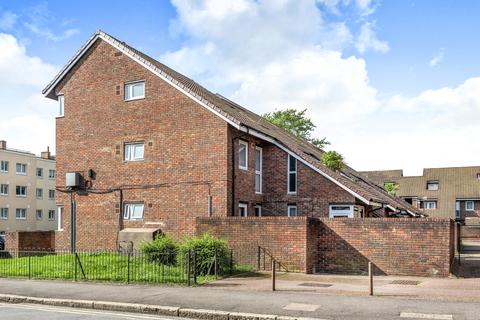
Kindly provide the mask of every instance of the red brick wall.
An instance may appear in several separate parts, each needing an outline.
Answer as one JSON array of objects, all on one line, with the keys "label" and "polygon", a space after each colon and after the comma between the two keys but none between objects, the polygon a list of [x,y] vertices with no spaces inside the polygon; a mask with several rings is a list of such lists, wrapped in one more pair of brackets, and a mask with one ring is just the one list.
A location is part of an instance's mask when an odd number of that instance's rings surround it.
[{"label": "red brick wall", "polygon": [[196,233],[199,235],[205,233],[209,233],[219,237],[228,241],[230,246],[234,249],[236,259],[243,263],[247,263],[256,265],[257,259],[258,245],[266,248],[272,252],[273,256],[285,265],[290,270],[304,271],[311,272],[307,268],[313,264],[308,260],[309,256],[307,249],[307,235],[309,220],[305,217],[290,218],[286,217],[250,217],[244,218],[236,217],[216,218],[197,218],[196,223]]},{"label": "red brick wall", "polygon": [[26,231],[24,232],[7,232],[5,239],[6,239],[5,248],[6,251],[24,251],[35,250],[50,251],[55,249],[55,231]]},{"label": "red brick wall", "polygon": [[461,226],[461,237],[464,238],[480,238],[480,226]]},{"label": "red brick wall", "polygon": [[[208,195],[212,195],[214,216],[227,216],[227,181],[227,123],[124,55],[116,55],[117,51],[103,41],[98,41],[56,89],[56,93],[65,95],[65,117],[56,120],[57,167],[57,187],[65,186],[65,172],[80,172],[85,176],[88,169],[93,169],[97,176],[92,182],[92,188],[101,190],[134,185],[150,185],[152,188],[137,188],[100,195],[91,193],[85,196],[77,196],[77,227],[78,249],[112,249],[116,247],[117,232],[124,227],[159,227],[163,232],[177,236],[194,233],[194,217],[207,215]],[[143,201],[145,205],[144,219],[140,221],[122,221],[121,200],[125,201]],[[145,160],[136,162],[123,162],[123,146],[125,142],[145,141]],[[146,89],[146,99],[124,102],[124,82],[145,79]],[[59,249],[67,248],[69,243],[69,195],[58,193],[57,200],[65,206],[64,231],[57,233],[57,244]]]},{"label": "red brick wall", "polygon": [[[259,140],[252,136],[230,127],[230,143],[234,142],[235,166],[235,215],[238,215],[238,202],[248,202],[248,213],[253,215],[255,204],[262,204],[262,216],[286,216],[288,204],[296,204],[298,209],[298,215],[314,217],[328,217],[329,204],[344,203],[352,204],[356,202],[354,197],[334,183],[319,174],[297,160],[297,194],[287,194],[287,187],[288,175],[287,177],[288,154],[273,144]],[[262,194],[255,194],[255,146],[261,147],[263,152],[263,183]],[[249,145],[248,164],[248,171],[238,168],[238,140],[247,141]],[[231,177],[231,171],[228,176]]]},{"label": "red brick wall", "polygon": [[396,218],[370,218],[368,219],[322,219],[319,231],[317,272],[352,273],[366,273],[368,261],[372,261],[376,268],[376,273],[381,274],[419,276],[448,276],[454,250],[453,221],[445,219],[424,218],[420,219]]}]

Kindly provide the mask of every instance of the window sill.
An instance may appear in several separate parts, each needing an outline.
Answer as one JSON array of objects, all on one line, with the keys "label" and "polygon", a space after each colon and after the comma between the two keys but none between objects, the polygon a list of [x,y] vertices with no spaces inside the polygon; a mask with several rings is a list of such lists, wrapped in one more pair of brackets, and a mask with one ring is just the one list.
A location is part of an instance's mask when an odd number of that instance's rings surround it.
[{"label": "window sill", "polygon": [[141,97],[128,99],[124,99],[124,102],[128,102],[140,100],[144,100],[145,98],[145,96]]},{"label": "window sill", "polygon": [[239,167],[241,166],[237,167],[241,170],[248,171],[248,167]]},{"label": "window sill", "polygon": [[16,197],[21,198],[25,198],[28,196],[24,195],[16,195]]},{"label": "window sill", "polygon": [[28,174],[26,173],[22,173],[16,172],[16,175],[20,175],[25,176]]},{"label": "window sill", "polygon": [[60,115],[55,117],[57,119],[61,119],[65,117],[64,115]]}]

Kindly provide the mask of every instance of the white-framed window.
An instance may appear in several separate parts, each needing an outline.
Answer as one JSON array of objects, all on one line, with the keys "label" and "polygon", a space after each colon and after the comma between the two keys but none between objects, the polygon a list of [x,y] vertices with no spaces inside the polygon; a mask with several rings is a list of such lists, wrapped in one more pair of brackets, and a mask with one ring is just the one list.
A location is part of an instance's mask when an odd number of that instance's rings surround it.
[{"label": "white-framed window", "polygon": [[55,179],[56,175],[56,171],[52,169],[49,169],[49,173],[48,178],[51,179]]},{"label": "white-framed window", "polygon": [[455,206],[456,218],[459,219],[461,218],[460,205],[460,201],[456,201],[455,204]]},{"label": "white-framed window", "polygon": [[60,95],[58,96],[59,110],[59,117],[63,117],[64,115],[64,95]]},{"label": "white-framed window", "polygon": [[25,186],[16,186],[16,196],[19,197],[26,197],[27,195],[27,187]]},{"label": "white-framed window", "polygon": [[296,194],[297,192],[297,162],[296,158],[291,155],[288,155],[288,172],[287,193],[290,194]]},{"label": "white-framed window", "polygon": [[124,206],[124,219],[127,220],[138,220],[143,219],[144,213],[144,204],[142,203],[125,203]]},{"label": "white-framed window", "polygon": [[439,188],[439,182],[435,180],[431,180],[433,181],[427,181],[427,190],[434,191],[438,190]]},{"label": "white-framed window", "polygon": [[48,220],[52,221],[55,220],[55,210],[48,210]]},{"label": "white-framed window", "polygon": [[468,211],[474,211],[474,201],[465,201],[465,210]]},{"label": "white-framed window", "polygon": [[16,219],[21,220],[25,220],[27,217],[27,209],[21,208],[17,208],[16,211]]},{"label": "white-framed window", "polygon": [[261,217],[262,215],[262,206],[260,205],[255,205],[254,208],[255,212],[255,216],[257,217]]},{"label": "white-framed window", "polygon": [[43,169],[41,168],[36,168],[36,177],[39,178],[43,178]]},{"label": "white-framed window", "polygon": [[329,218],[353,218],[354,216],[354,206],[352,205],[348,205],[338,204],[336,205],[330,205],[329,208]]},{"label": "white-framed window", "polygon": [[126,83],[124,87],[125,97],[125,101],[129,101],[134,100],[141,99],[145,98],[145,82],[143,81],[136,81],[138,82],[134,82]]},{"label": "white-framed window", "polygon": [[43,189],[39,188],[37,188],[36,191],[36,198],[38,199],[42,199],[43,197]]},{"label": "white-framed window", "polygon": [[16,163],[16,174],[26,175],[27,173],[27,164],[21,163]]},{"label": "white-framed window", "polygon": [[426,209],[433,210],[437,208],[437,201],[425,201],[424,204],[424,209]]},{"label": "white-framed window", "polygon": [[246,203],[239,203],[238,208],[238,215],[241,217],[247,217],[248,215],[248,204]]},{"label": "white-framed window", "polygon": [[42,220],[43,218],[43,210],[39,209],[37,210],[36,211],[36,219],[38,220]]},{"label": "white-framed window", "polygon": [[248,170],[248,142],[241,140],[239,140],[239,168],[243,170]]},{"label": "white-framed window", "polygon": [[63,206],[59,206],[57,207],[58,219],[58,223],[57,228],[59,231],[63,231],[64,230],[63,219],[64,212],[64,208]]},{"label": "white-framed window", "polygon": [[8,208],[4,207],[5,208],[0,208],[0,219],[5,220],[9,219],[8,218],[8,210],[9,212]]},{"label": "white-framed window", "polygon": [[51,200],[55,199],[55,190],[49,190],[48,194],[48,198]]},{"label": "white-framed window", "polygon": [[9,170],[9,162],[5,160],[1,160],[0,163],[0,172],[8,172]]},{"label": "white-framed window", "polygon": [[288,205],[287,208],[287,213],[288,217],[296,217],[298,214],[298,210],[297,205]]},{"label": "white-framed window", "polygon": [[9,185],[7,184],[0,184],[0,195],[7,196],[9,193]]},{"label": "white-framed window", "polygon": [[256,146],[255,151],[255,192],[259,194],[263,193],[262,192],[262,178],[263,178],[262,174],[263,170],[262,171],[263,163],[263,152],[262,148]]},{"label": "white-framed window", "polygon": [[140,143],[125,143],[124,148],[124,160],[127,161],[140,161],[144,159],[144,143],[142,142]]}]

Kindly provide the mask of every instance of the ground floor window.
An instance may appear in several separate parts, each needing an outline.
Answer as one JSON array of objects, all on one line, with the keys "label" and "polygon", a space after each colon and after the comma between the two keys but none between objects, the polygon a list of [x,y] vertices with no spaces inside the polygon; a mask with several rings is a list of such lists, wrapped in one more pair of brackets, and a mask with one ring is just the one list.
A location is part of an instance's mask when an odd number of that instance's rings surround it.
[{"label": "ground floor window", "polygon": [[241,217],[247,217],[248,215],[248,207],[247,203],[239,203],[238,210],[238,215]]},{"label": "ground floor window", "polygon": [[329,218],[353,218],[354,216],[354,206],[352,205],[330,205],[329,210]]},{"label": "ground floor window", "polygon": [[143,219],[144,213],[144,204],[142,203],[127,203],[125,204],[124,205],[124,219],[127,220],[136,220]]},{"label": "ground floor window", "polygon": [[295,217],[299,214],[298,213],[297,205],[293,204],[287,206],[287,213],[288,217]]},{"label": "ground floor window", "polygon": [[466,201],[465,204],[465,210],[468,211],[474,211],[474,201]]},{"label": "ground floor window", "polygon": [[260,217],[262,216],[262,206],[260,205],[255,205],[254,209],[255,211],[255,216]]},{"label": "ground floor window", "polygon": [[424,208],[427,209],[436,209],[437,207],[437,201],[425,201],[424,204]]}]

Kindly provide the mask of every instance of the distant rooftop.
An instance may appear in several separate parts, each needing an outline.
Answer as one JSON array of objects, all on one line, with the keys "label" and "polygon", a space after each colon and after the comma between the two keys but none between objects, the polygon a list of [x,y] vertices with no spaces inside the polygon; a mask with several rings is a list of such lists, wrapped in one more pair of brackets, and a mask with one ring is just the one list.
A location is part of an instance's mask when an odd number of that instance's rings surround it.
[{"label": "distant rooftop", "polygon": [[[0,151],[4,150],[6,151],[23,154],[26,155],[37,157],[37,155],[29,151],[18,149],[11,148],[7,147],[7,141],[3,140],[0,140]],[[55,160],[55,156],[51,155],[51,154],[48,147],[47,146],[47,151],[42,152],[39,158],[50,160]]]}]

